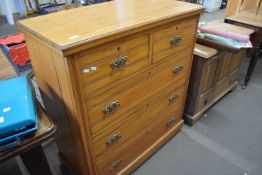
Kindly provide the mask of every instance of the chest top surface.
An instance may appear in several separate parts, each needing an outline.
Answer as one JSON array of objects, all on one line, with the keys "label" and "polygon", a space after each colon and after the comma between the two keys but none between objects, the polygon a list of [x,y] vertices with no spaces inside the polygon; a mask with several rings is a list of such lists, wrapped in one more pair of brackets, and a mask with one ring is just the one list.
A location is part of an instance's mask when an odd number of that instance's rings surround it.
[{"label": "chest top surface", "polygon": [[30,33],[43,40],[59,50],[64,50],[81,45],[112,36],[121,32],[125,32],[142,27],[161,21],[170,19],[192,13],[200,13],[203,9],[203,7],[199,5],[171,0],[126,0],[115,0],[109,2],[93,5],[78,8],[37,17],[19,21],[17,24],[20,29]]}]

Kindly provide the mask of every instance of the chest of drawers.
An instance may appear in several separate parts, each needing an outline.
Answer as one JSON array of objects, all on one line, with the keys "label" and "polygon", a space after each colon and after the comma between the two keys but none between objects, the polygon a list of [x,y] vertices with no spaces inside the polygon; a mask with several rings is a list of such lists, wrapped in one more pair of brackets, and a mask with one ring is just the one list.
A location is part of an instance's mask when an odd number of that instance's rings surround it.
[{"label": "chest of drawers", "polygon": [[200,13],[204,10],[201,6],[172,0],[164,0],[160,3],[155,0],[116,0],[111,2],[80,8],[25,20],[18,22],[19,27],[25,34],[33,67],[41,93],[46,110],[58,125],[58,131],[56,139],[61,158],[65,164],[69,165],[75,174],[129,174],[173,136],[178,132],[183,123],[182,117],[192,60],[192,56],[195,40],[195,35]]}]

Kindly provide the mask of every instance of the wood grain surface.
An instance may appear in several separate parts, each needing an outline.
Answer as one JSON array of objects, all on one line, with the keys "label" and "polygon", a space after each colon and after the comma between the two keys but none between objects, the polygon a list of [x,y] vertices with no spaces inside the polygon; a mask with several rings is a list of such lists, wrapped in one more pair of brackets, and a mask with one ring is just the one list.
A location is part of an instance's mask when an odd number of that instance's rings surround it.
[{"label": "wood grain surface", "polygon": [[17,75],[17,74],[12,66],[5,56],[1,49],[0,50],[0,80],[3,80],[8,79],[14,77],[18,76]]},{"label": "wood grain surface", "polygon": [[20,28],[27,31],[44,40],[49,42],[58,49],[62,50],[66,49],[97,40],[98,39],[105,38],[116,34],[134,29],[139,29],[150,24],[164,22],[174,17],[179,18],[179,16],[184,16],[189,13],[199,13],[203,7],[198,5],[187,3],[171,0],[161,0],[161,4],[158,0],[143,1],[139,0],[115,0],[113,1],[99,4],[92,6],[87,6],[69,10],[29,19],[23,20],[17,23]]}]

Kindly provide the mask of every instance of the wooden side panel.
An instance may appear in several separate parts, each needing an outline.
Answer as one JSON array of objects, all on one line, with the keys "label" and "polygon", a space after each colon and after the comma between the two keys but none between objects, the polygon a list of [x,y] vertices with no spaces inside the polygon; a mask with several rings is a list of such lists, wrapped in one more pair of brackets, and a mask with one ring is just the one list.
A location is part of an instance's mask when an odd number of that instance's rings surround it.
[{"label": "wooden side panel", "polygon": [[193,59],[193,64],[190,77],[189,84],[186,101],[185,108],[185,112],[188,114],[193,115],[195,108],[196,103],[199,93],[199,92],[201,81],[202,74],[204,65],[205,65],[205,59],[201,59],[201,57],[195,55]]},{"label": "wooden side panel", "polygon": [[[79,147],[79,142],[83,141],[80,136],[82,131],[76,129],[79,122],[76,118],[75,112],[77,108],[73,111],[69,109],[74,108],[74,99],[72,99],[72,95],[71,82],[67,79],[69,78],[66,66],[65,58],[52,50],[47,46],[36,38],[29,34],[25,34],[27,44],[34,71],[41,94],[45,109],[52,118],[58,127],[58,131],[56,135],[56,142],[63,159],[73,167],[75,167],[74,171],[79,173],[88,174],[88,171],[86,162],[86,158],[83,146]],[[64,103],[66,100],[66,104]]]}]

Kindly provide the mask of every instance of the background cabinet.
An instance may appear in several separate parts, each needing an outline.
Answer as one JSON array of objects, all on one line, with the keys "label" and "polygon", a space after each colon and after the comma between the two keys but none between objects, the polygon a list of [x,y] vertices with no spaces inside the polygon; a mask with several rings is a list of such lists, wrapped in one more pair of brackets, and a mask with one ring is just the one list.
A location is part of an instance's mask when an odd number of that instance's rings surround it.
[{"label": "background cabinet", "polygon": [[241,50],[235,53],[232,53],[224,51],[218,51],[214,49],[197,44],[195,50],[201,51],[201,53],[205,53],[205,55],[200,55],[199,52],[195,52],[191,74],[184,115],[185,122],[189,125],[193,125],[203,114],[210,107],[227,93],[234,89],[237,84],[237,77],[245,51],[246,50]]}]

